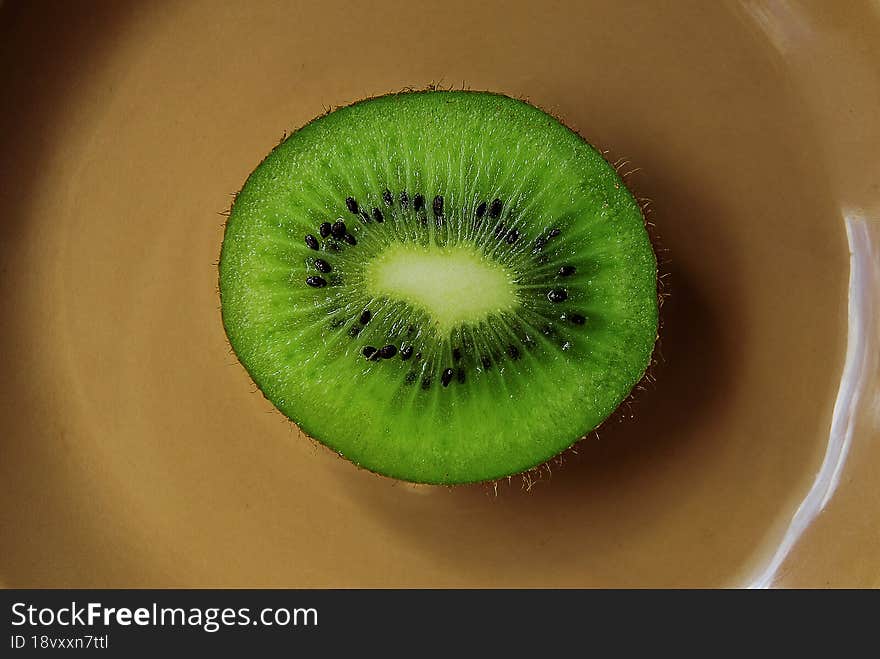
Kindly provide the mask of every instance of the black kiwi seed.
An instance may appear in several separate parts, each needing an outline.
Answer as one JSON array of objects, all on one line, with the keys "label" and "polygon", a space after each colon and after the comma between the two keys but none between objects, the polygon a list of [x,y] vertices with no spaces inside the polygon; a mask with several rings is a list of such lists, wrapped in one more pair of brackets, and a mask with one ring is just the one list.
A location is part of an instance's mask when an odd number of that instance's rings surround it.
[{"label": "black kiwi seed", "polygon": [[372,358],[378,350],[373,346],[365,346],[362,351],[363,356],[368,359]]},{"label": "black kiwi seed", "polygon": [[520,355],[520,351],[516,346],[511,344],[507,346],[506,351],[507,355],[513,360],[517,360]]},{"label": "black kiwi seed", "polygon": [[393,196],[390,190],[386,188],[382,195],[384,203],[388,206],[392,206],[393,202]]},{"label": "black kiwi seed", "polygon": [[362,223],[367,224],[371,223],[371,218],[369,214],[365,211],[361,211],[360,214],[361,219],[362,217]]},{"label": "black kiwi seed", "polygon": [[344,221],[340,219],[335,222],[331,225],[331,233],[335,238],[340,239],[346,234],[347,230],[346,225]]},{"label": "black kiwi seed", "polygon": [[360,334],[362,327],[359,325],[353,324],[349,329],[348,333],[352,338],[356,337]]},{"label": "black kiwi seed", "polygon": [[466,376],[465,369],[461,368],[460,367],[457,371],[457,381],[462,384],[466,381]]},{"label": "black kiwi seed", "polygon": [[552,228],[548,235],[550,238],[554,238],[561,234],[561,230],[557,228]]},{"label": "black kiwi seed", "polygon": [[407,360],[413,355],[413,350],[412,346],[407,346],[402,348],[400,354],[403,361]]},{"label": "black kiwi seed", "polygon": [[310,248],[314,250],[319,250],[319,244],[315,236],[309,234],[305,236],[305,244]]},{"label": "black kiwi seed", "polygon": [[461,351],[459,348],[455,348],[452,352],[452,356],[454,361],[457,362],[461,360]]},{"label": "black kiwi seed", "polygon": [[431,384],[431,379],[428,375],[422,379],[421,386],[422,390],[427,390],[430,388]]},{"label": "black kiwi seed", "polygon": [[491,368],[492,364],[491,360],[489,357],[485,356],[481,358],[481,363],[482,365],[485,370],[489,370]]},{"label": "black kiwi seed", "polygon": [[494,230],[495,236],[500,238],[505,232],[506,228],[503,223],[499,223],[495,228]]},{"label": "black kiwi seed", "polygon": [[564,289],[552,289],[547,293],[547,297],[550,302],[557,303],[563,302],[567,299],[568,295],[567,291]]},{"label": "black kiwi seed", "polygon": [[394,357],[397,353],[397,347],[393,345],[386,345],[380,349],[379,354],[381,358],[385,359],[389,359]]},{"label": "black kiwi seed", "polygon": [[353,246],[357,244],[357,240],[356,239],[352,234],[348,233],[347,233],[343,236],[343,240],[348,244]]},{"label": "black kiwi seed", "polygon": [[540,236],[535,239],[533,253],[537,253],[545,247],[547,243],[547,238],[543,236]]},{"label": "black kiwi seed", "polygon": [[424,205],[425,201],[424,196],[418,193],[414,198],[413,203],[414,210],[419,211],[424,209]]},{"label": "black kiwi seed", "polygon": [[365,309],[360,316],[359,321],[361,324],[365,325],[371,321],[372,315],[371,311],[369,309]]},{"label": "black kiwi seed", "polygon": [[347,207],[350,212],[354,214],[358,214],[359,210],[358,202],[354,199],[355,198],[348,196],[345,201]]},{"label": "black kiwi seed", "polygon": [[516,242],[519,237],[519,233],[516,229],[512,229],[508,232],[506,240],[508,244],[512,244]]},{"label": "black kiwi seed", "polygon": [[322,259],[316,259],[314,263],[316,269],[320,272],[324,273],[328,273],[333,269],[328,262]]},{"label": "black kiwi seed", "polygon": [[379,208],[374,208],[372,212],[372,216],[374,220],[378,223],[384,222],[384,216],[382,212]]},{"label": "black kiwi seed", "polygon": [[586,317],[580,314],[575,313],[568,315],[568,320],[572,323],[576,325],[584,325],[586,321]]},{"label": "black kiwi seed", "polygon": [[332,241],[328,241],[325,245],[325,249],[329,251],[335,252],[339,252],[340,251],[340,247],[338,243]]},{"label": "black kiwi seed", "polygon": [[546,336],[552,336],[555,332],[554,328],[551,324],[547,324],[542,327],[541,332]]},{"label": "black kiwi seed", "polygon": [[409,385],[413,384],[416,380],[418,376],[418,374],[414,371],[409,371],[405,377],[405,383]]},{"label": "black kiwi seed", "polygon": [[407,192],[405,190],[400,192],[400,202],[402,207],[406,208],[408,205],[409,200]]},{"label": "black kiwi seed", "polygon": [[306,280],[307,285],[316,288],[320,288],[326,286],[327,283],[325,279],[319,276],[309,276]]},{"label": "black kiwi seed", "polygon": [[442,196],[438,195],[434,197],[432,207],[435,217],[439,219],[443,216],[443,211],[444,201]]},{"label": "black kiwi seed", "polygon": [[407,329],[407,334],[410,335],[414,334],[416,331],[416,327],[413,325],[409,325]]},{"label": "black kiwi seed", "polygon": [[326,238],[331,235],[332,226],[330,222],[324,222],[320,225],[319,230],[320,235],[322,238]]},{"label": "black kiwi seed", "polygon": [[573,275],[576,271],[576,267],[571,265],[562,265],[558,271],[558,275],[564,277]]},{"label": "black kiwi seed", "polygon": [[420,352],[416,352],[416,353],[414,356],[414,360],[418,361],[419,360],[422,358],[422,353]]},{"label": "black kiwi seed", "polygon": [[452,379],[453,375],[453,371],[451,368],[447,368],[442,372],[441,379],[441,383],[443,387],[447,387],[450,383]]},{"label": "black kiwi seed", "polygon": [[487,208],[486,202],[481,202],[477,207],[476,212],[476,216],[481,219],[485,215]]},{"label": "black kiwi seed", "polygon": [[499,218],[503,207],[501,200],[496,198],[492,202],[489,208],[489,216],[493,219]]}]

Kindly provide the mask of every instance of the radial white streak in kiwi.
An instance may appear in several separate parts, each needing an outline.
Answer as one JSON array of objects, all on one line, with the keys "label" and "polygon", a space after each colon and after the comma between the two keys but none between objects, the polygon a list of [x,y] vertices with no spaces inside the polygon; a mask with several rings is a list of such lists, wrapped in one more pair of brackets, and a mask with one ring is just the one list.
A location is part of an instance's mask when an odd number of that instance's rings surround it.
[{"label": "radial white streak in kiwi", "polygon": [[447,247],[406,245],[391,245],[366,265],[365,279],[371,295],[382,295],[407,302],[429,313],[440,333],[447,333],[461,323],[478,323],[489,315],[516,308],[519,304],[513,279],[514,275],[512,271],[486,258],[472,247],[461,245]]}]

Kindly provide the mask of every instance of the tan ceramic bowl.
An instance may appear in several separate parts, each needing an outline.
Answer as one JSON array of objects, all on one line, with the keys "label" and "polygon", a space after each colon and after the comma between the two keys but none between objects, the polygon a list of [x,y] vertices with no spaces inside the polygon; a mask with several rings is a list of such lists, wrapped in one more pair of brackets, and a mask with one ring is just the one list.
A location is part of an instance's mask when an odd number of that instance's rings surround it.
[{"label": "tan ceramic bowl", "polygon": [[[11,586],[880,586],[880,500],[878,493],[878,250],[880,246],[880,11],[876,2],[542,2],[224,3],[202,0],[176,3],[6,3],[0,9],[0,70],[3,92],[0,168],[0,582]],[[248,174],[283,134],[328,109],[366,96],[433,83],[521,95],[557,114],[623,165],[629,185],[653,203],[650,217],[662,239],[667,300],[656,379],[629,409],[536,482],[455,488],[414,487],[363,472],[306,439],[262,398],[231,354],[219,319],[216,267],[225,208]]]}]

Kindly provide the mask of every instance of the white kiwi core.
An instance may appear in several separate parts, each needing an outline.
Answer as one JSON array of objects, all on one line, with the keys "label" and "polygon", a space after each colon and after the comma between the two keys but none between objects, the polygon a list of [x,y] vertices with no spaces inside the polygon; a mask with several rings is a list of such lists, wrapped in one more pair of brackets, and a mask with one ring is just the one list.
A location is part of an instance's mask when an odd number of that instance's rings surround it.
[{"label": "white kiwi core", "polygon": [[368,289],[373,295],[404,301],[421,309],[430,314],[438,331],[444,333],[463,323],[477,324],[491,314],[514,309],[519,305],[512,271],[482,254],[479,250],[463,245],[446,247],[392,244],[366,265],[366,281]]}]

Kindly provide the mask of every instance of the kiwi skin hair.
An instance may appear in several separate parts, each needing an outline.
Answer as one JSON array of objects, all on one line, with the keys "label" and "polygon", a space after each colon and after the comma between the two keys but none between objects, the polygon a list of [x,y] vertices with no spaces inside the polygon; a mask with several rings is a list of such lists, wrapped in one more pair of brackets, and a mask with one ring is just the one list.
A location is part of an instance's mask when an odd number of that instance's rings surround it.
[{"label": "kiwi skin hair", "polygon": [[221,252],[220,282],[223,322],[232,347],[264,395],[307,434],[363,468],[404,481],[443,484],[489,481],[526,471],[561,453],[607,418],[642,378],[651,360],[658,327],[657,263],[640,207],[615,170],[598,151],[550,115],[522,101],[491,93],[429,90],[376,97],[324,114],[283,140],[253,172],[232,205]]}]

